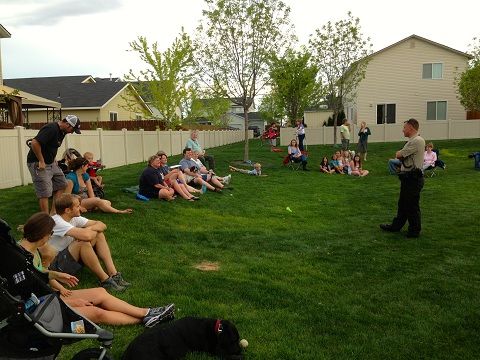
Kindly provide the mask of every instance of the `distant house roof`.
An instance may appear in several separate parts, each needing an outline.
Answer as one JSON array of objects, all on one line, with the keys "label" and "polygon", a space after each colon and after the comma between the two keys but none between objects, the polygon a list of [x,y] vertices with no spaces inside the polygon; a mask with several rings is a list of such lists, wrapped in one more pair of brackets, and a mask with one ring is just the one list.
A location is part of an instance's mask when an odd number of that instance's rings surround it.
[{"label": "distant house roof", "polygon": [[0,23],[0,38],[10,38],[11,36],[11,35]]},{"label": "distant house roof", "polygon": [[261,116],[260,112],[249,112],[248,115],[249,121],[252,120],[263,120],[263,118]]},{"label": "distant house roof", "polygon": [[470,54],[457,50],[441,44],[422,37],[414,34],[412,34],[412,35],[405,38],[380,50],[369,55],[368,57],[372,57],[393,47],[399,44],[407,41],[413,39],[417,39],[428,43],[435,46],[445,49],[445,50],[453,52],[459,55],[467,57],[469,59],[473,58]]},{"label": "distant house roof", "polygon": [[69,76],[49,77],[31,78],[9,79],[4,79],[4,84],[14,88],[34,94],[50,100],[60,102],[63,108],[100,108],[126,87],[129,86],[129,83],[116,81],[111,81],[110,79],[94,78],[88,75],[81,76]]}]

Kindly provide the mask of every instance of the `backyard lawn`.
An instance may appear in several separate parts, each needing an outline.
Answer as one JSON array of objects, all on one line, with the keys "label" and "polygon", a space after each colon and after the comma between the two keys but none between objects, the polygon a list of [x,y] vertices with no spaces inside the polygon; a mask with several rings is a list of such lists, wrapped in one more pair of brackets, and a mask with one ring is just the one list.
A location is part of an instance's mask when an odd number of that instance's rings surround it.
[{"label": "backyard lawn", "polygon": [[[133,285],[118,297],[140,306],[159,306],[173,301],[177,306],[176,318],[191,316],[223,318],[234,322],[243,338],[249,341],[245,359],[479,359],[480,350],[480,171],[475,171],[467,154],[480,150],[480,140],[433,141],[447,167],[426,180],[421,199],[423,230],[420,239],[406,239],[404,233],[384,233],[379,228],[379,223],[390,222],[395,213],[400,181],[386,171],[387,161],[404,143],[369,144],[368,160],[363,167],[371,172],[366,178],[320,174],[317,167],[323,155],[332,156],[333,146],[308,146],[310,172],[294,171],[281,166],[286,152],[274,153],[254,139],[250,144],[251,160],[260,162],[267,177],[260,178],[234,173],[230,190],[202,195],[200,201],[190,202],[178,199],[171,203],[158,201],[140,202],[133,195],[122,192],[122,188],[135,185],[145,164],[137,164],[103,171],[107,197],[118,208],[132,207],[135,213],[129,215],[89,213],[87,217],[105,222],[108,226],[107,237],[118,268]],[[31,186],[0,190],[0,216],[15,228],[39,208]],[[229,165],[242,158],[243,144],[239,143],[209,150],[215,156],[219,174],[226,174]],[[130,341],[144,329],[139,326],[106,327],[115,333],[115,339],[110,354],[118,360]],[[63,348],[60,359],[69,359],[73,353],[91,345],[87,340]],[[219,271],[202,272],[193,266],[203,261],[218,262]],[[96,280],[88,270],[81,273],[81,287],[97,286]],[[168,160],[171,165],[179,161],[177,156]],[[207,359],[199,354],[188,359]]]}]

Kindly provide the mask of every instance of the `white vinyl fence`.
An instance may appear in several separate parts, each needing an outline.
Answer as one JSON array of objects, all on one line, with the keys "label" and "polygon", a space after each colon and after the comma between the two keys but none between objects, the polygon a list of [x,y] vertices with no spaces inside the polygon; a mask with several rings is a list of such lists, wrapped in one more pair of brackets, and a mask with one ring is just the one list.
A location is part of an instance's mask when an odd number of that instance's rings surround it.
[{"label": "white vinyl fence", "polygon": [[[99,129],[95,130],[83,130],[81,135],[71,134],[67,135],[58,151],[57,160],[61,157],[66,148],[74,148],[82,154],[88,151],[94,153],[95,159],[101,159],[102,163],[111,168],[145,161],[159,150],[163,150],[169,155],[176,155],[181,154],[186,142],[190,136],[190,131],[128,131],[124,129],[120,131],[114,131]],[[8,188],[21,185],[26,185],[32,182],[30,174],[26,165],[26,157],[29,149],[26,144],[26,140],[35,137],[39,130],[27,130],[22,127],[17,127],[14,129],[0,130],[0,189]],[[224,130],[199,131],[199,141],[203,148],[207,149],[242,141],[244,140],[244,131]],[[253,137],[253,131],[250,131],[250,137]]]},{"label": "white vinyl fence", "polygon": [[[419,132],[426,141],[456,139],[480,138],[480,120],[454,120],[438,121],[433,121],[421,122]],[[402,131],[403,123],[395,124],[368,125],[372,134],[367,141],[371,142],[388,142],[405,141]],[[333,144],[334,134],[334,127],[328,127],[312,128],[308,127],[305,129],[306,135],[306,141],[307,145],[314,145]],[[280,139],[281,146],[288,146],[291,140],[295,138],[295,128],[281,128]],[[358,141],[358,136],[359,126],[352,126],[350,143],[355,145]],[[340,135],[338,127],[337,130],[337,143],[340,143]]]}]

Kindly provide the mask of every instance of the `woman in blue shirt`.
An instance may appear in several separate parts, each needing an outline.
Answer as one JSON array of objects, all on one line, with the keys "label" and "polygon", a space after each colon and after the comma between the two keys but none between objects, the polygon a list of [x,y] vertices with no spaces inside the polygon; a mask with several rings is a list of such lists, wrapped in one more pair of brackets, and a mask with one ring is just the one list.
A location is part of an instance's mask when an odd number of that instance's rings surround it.
[{"label": "woman in blue shirt", "polygon": [[71,171],[66,175],[67,185],[65,192],[66,193],[79,195],[81,199],[80,202],[83,212],[90,210],[98,209],[107,213],[132,213],[132,209],[119,210],[111,206],[111,202],[108,200],[95,197],[90,178],[86,171],[87,171],[89,164],[88,160],[82,157],[79,157],[71,161],[69,167]]}]

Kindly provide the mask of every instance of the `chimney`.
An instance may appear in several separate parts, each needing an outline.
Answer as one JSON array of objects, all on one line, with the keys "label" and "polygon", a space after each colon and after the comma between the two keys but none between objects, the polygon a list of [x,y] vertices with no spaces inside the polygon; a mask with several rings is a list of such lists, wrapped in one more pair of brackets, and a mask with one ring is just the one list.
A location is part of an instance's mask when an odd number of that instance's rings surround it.
[{"label": "chimney", "polygon": [[110,81],[112,81],[112,73],[109,73],[110,77]]}]

